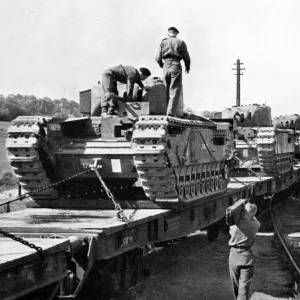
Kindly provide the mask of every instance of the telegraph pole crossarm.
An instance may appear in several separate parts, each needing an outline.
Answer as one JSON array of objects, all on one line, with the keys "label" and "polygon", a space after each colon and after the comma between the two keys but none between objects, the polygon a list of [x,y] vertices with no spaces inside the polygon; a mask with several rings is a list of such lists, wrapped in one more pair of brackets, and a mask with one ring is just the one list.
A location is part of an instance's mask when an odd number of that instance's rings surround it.
[{"label": "telegraph pole crossarm", "polygon": [[237,85],[236,102],[236,106],[240,106],[240,76],[245,74],[240,71],[246,70],[244,69],[246,68],[241,68],[241,65],[243,65],[242,61],[241,63],[239,58],[238,56],[237,62],[233,64],[237,66],[235,67],[237,68],[231,69],[237,71],[235,75],[237,76]]}]

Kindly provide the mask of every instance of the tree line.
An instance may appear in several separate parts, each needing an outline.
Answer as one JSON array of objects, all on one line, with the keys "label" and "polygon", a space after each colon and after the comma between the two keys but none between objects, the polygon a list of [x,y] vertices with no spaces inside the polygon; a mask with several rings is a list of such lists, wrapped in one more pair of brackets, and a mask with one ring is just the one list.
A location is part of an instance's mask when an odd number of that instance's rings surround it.
[{"label": "tree line", "polygon": [[70,101],[64,98],[58,99],[53,100],[47,97],[40,98],[30,95],[11,94],[7,96],[0,95],[0,121],[10,121],[14,119],[18,116],[25,115],[42,115],[49,116],[66,118],[67,117],[80,117],[79,108],[79,104],[74,101]]}]

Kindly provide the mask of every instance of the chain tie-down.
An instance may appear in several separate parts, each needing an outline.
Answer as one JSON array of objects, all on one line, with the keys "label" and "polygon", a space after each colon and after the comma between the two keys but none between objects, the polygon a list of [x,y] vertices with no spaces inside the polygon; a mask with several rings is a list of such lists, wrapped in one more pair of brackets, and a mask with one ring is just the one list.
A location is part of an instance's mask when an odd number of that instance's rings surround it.
[{"label": "chain tie-down", "polygon": [[[96,171],[95,172],[97,176],[105,190],[108,196],[114,204],[114,207],[117,212],[117,217],[123,221],[127,223],[131,221],[133,217],[133,213],[128,219],[123,210],[119,204],[115,200],[113,195],[109,189],[106,185],[98,169],[102,167],[98,165],[99,159],[95,159],[93,166],[86,170],[49,185],[44,187],[39,188],[31,192],[26,193],[14,199],[1,204],[0,203],[0,207],[17,201],[21,201],[29,197],[34,194],[37,194],[47,189],[69,181],[74,178],[92,171]],[[42,247],[37,246],[34,244],[27,241],[26,240],[16,236],[15,235],[4,230],[0,229],[0,234],[15,241],[22,243],[24,245],[36,250],[42,259],[43,258],[42,251],[43,251]]]},{"label": "chain tie-down", "polygon": [[120,204],[117,203],[113,195],[110,190],[107,186],[100,173],[99,170],[101,167],[99,164],[100,159],[95,159],[93,166],[91,168],[96,174],[107,195],[113,203],[114,204],[114,208],[117,212],[117,217],[122,220],[122,221],[127,223],[131,221],[133,217],[133,215],[131,215],[128,219],[126,216],[123,209],[121,208]]},{"label": "chain tie-down", "polygon": [[[19,200],[21,201],[31,196],[31,195],[39,193],[47,189],[52,187],[57,186],[62,183],[64,183],[76,177],[81,175],[92,171],[91,167],[89,169],[71,176],[64,179],[60,181],[56,182],[44,187],[39,188],[31,192],[26,193],[15,199],[8,201],[4,203],[0,204],[0,207],[17,201]],[[0,230],[0,234],[15,241],[19,242],[26,246],[30,247],[31,249],[35,249],[40,256],[42,258],[43,258],[43,254],[42,253],[43,249],[40,247],[21,238],[16,236],[13,234],[8,232],[1,229]]]},{"label": "chain tie-down", "polygon": [[15,235],[1,229],[0,230],[0,234],[1,234],[6,237],[18,242],[26,246],[27,246],[32,249],[35,249],[40,257],[41,258],[43,259],[43,251],[42,247],[37,246],[34,244],[27,241],[26,240],[16,236]]}]

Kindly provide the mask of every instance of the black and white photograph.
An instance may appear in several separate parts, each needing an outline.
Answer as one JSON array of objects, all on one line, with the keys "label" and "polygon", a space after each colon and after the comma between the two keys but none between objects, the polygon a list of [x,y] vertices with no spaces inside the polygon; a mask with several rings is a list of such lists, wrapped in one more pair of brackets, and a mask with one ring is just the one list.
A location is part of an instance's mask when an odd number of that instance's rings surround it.
[{"label": "black and white photograph", "polygon": [[286,300],[300,300],[300,86],[299,82],[300,58],[300,2],[293,0],[154,0],[150,1],[140,0],[1,0],[0,5],[0,300]]}]

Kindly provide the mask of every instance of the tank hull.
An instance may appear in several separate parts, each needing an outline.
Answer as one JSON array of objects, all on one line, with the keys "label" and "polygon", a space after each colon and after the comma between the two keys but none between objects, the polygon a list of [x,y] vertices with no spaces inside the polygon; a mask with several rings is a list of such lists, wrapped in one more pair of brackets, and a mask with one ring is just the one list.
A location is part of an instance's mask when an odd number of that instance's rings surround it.
[{"label": "tank hull", "polygon": [[[193,120],[172,118],[164,116],[150,116],[145,115],[134,119],[117,117],[108,119],[100,118],[60,119],[54,118],[45,120],[39,117],[19,117],[12,122],[12,126],[8,130],[7,147],[9,159],[24,189],[29,192],[33,192],[38,188],[50,186],[40,194],[33,194],[32,199],[37,202],[45,197],[49,199],[87,199],[96,199],[109,200],[106,191],[100,183],[95,173],[90,169],[92,164],[97,160],[100,166],[100,174],[117,200],[144,200],[146,204],[156,202],[174,203],[181,203],[200,200],[210,195],[218,194],[225,191],[228,183],[228,164],[233,148],[233,136],[228,123],[216,123],[206,119]],[[43,206],[47,205],[42,200]]]},{"label": "tank hull", "polygon": [[296,114],[288,123],[287,118],[275,118],[272,125],[271,112],[271,108],[265,105],[251,104],[252,105],[235,106],[230,108],[226,108],[220,113],[222,119],[231,118],[235,119],[237,125],[237,129],[235,133],[235,149],[237,162],[234,174],[236,176],[243,176],[249,172],[258,176],[278,176],[281,174],[292,170],[294,164],[293,160],[298,147],[295,143],[295,133],[292,129],[285,127],[281,127],[277,124],[285,124],[289,125],[298,123]]}]

